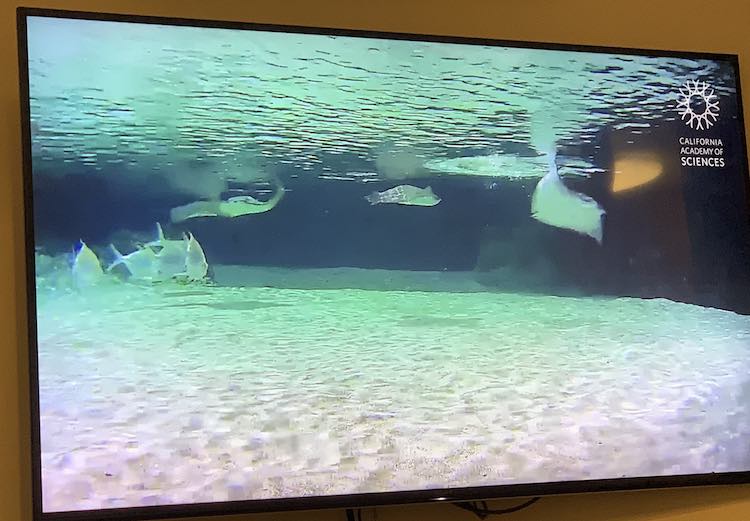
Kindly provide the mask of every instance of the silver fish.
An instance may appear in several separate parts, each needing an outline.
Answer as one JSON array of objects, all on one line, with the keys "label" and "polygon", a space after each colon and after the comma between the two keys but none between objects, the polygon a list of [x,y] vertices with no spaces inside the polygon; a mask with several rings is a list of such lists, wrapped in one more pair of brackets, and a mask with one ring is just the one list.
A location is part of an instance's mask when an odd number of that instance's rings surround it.
[{"label": "silver fish", "polygon": [[83,240],[79,240],[79,246],[74,259],[72,267],[72,273],[74,281],[77,287],[81,288],[94,285],[100,281],[103,277],[103,270],[99,260],[95,253],[89,248]]},{"label": "silver fish", "polygon": [[185,264],[185,271],[189,280],[194,281],[205,279],[208,269],[208,264],[203,249],[199,243],[190,232],[188,236],[187,252]]},{"label": "silver fish", "polygon": [[151,280],[156,277],[158,270],[157,257],[154,251],[149,247],[142,247],[126,255],[121,254],[114,245],[110,244],[110,248],[115,257],[114,261],[107,269],[108,272],[118,265],[124,264],[133,279],[144,280]]}]

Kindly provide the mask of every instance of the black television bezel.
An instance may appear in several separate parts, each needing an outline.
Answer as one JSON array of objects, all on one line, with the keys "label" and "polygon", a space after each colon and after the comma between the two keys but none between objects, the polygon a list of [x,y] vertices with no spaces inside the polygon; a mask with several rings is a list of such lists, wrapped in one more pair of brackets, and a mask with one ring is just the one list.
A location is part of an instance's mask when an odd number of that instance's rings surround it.
[{"label": "black television bezel", "polygon": [[480,500],[547,495],[750,483],[750,471],[568,481],[355,494],[149,506],[55,512],[42,512],[41,450],[40,437],[38,356],[36,311],[35,248],[33,217],[33,192],[27,35],[27,17],[38,17],[91,20],[229,29],[403,40],[535,49],[713,60],[729,62],[733,68],[736,80],[738,119],[742,141],[741,159],[749,220],[750,218],[750,182],[738,55],[708,52],[676,51],[463,37],[244,22],[178,18],[37,8],[17,7],[17,23],[21,125],[22,136],[26,280],[30,402],[32,499],[34,521],[77,521],[142,520],[336,508],[349,508],[432,502]]}]

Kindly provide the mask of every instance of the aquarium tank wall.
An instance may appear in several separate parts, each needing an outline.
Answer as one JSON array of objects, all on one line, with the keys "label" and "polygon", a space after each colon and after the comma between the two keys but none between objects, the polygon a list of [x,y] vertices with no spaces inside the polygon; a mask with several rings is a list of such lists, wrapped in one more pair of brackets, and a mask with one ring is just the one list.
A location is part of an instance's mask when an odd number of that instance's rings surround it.
[{"label": "aquarium tank wall", "polygon": [[589,47],[21,9],[19,21],[27,251],[34,497],[36,520],[129,519],[529,495],[750,481],[750,231],[747,161],[736,56]]}]

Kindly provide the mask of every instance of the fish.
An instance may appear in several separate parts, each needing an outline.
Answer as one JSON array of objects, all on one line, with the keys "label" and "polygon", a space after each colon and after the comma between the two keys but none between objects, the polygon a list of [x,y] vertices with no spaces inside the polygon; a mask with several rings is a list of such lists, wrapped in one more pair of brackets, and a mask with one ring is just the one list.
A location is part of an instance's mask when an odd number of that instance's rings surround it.
[{"label": "fish", "polygon": [[170,209],[170,222],[177,223],[199,217],[216,217],[233,218],[246,215],[263,213],[275,208],[285,194],[285,188],[279,179],[274,176],[274,195],[266,201],[261,201],[249,195],[231,197],[225,200],[211,201],[197,201]]},{"label": "fish", "polygon": [[181,239],[170,239],[166,237],[160,223],[156,222],[156,238],[144,244],[139,245],[138,249],[126,255],[121,254],[114,245],[109,245],[116,258],[106,270],[110,271],[121,264],[127,268],[132,278],[140,280],[163,281],[174,278],[185,277],[190,281],[203,280],[209,270],[204,251],[191,232],[183,233]]},{"label": "fish", "polygon": [[158,271],[158,259],[156,254],[151,247],[142,247],[126,255],[122,255],[113,244],[110,244],[110,250],[115,254],[115,260],[111,263],[107,269],[108,272],[117,266],[121,264],[126,267],[132,278],[142,280],[151,280],[157,277]]},{"label": "fish", "polygon": [[151,247],[155,247],[162,248],[171,245],[186,248],[185,238],[184,235],[181,239],[175,240],[171,240],[166,238],[161,225],[158,221],[156,224],[157,237],[153,240],[148,242],[143,246]]},{"label": "fish", "polygon": [[156,280],[166,280],[178,276],[186,275],[186,263],[188,247],[188,237],[184,235],[182,240],[169,240],[163,243],[163,247],[156,255],[157,261]]},{"label": "fish", "polygon": [[185,270],[188,280],[195,281],[204,279],[208,271],[208,265],[204,251],[199,243],[191,233],[189,233],[187,243],[187,252],[185,264]]},{"label": "fish", "polygon": [[170,239],[165,236],[161,223],[156,222],[156,238],[148,242],[143,246],[150,248],[155,251],[155,274],[152,276],[153,280],[162,281],[187,275],[187,268],[188,250],[190,245],[189,236],[183,232],[181,239]]},{"label": "fish", "polygon": [[72,266],[72,273],[75,284],[78,288],[88,287],[96,284],[103,278],[104,272],[97,256],[86,244],[81,238],[76,248],[76,254]]},{"label": "fish", "polygon": [[603,239],[603,219],[605,212],[593,198],[569,189],[562,181],[558,173],[555,154],[551,152],[548,156],[548,172],[537,184],[532,195],[531,210],[531,216],[540,222],[559,228],[571,230],[583,235],[589,236],[601,244]]},{"label": "fish", "polygon": [[375,191],[364,197],[372,205],[390,203],[415,206],[436,206],[442,199],[434,193],[431,187],[422,188],[410,185],[400,185],[381,192]]}]

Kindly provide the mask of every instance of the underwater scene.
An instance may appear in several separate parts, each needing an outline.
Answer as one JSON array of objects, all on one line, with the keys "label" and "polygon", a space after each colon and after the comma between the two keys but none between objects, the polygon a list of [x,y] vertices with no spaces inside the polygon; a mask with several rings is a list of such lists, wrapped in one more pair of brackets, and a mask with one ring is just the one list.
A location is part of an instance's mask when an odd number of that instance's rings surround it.
[{"label": "underwater scene", "polygon": [[29,17],[28,52],[34,250],[42,499],[47,512],[722,472],[750,470],[750,247],[744,135],[734,66],[728,59],[573,51],[430,41]]}]

